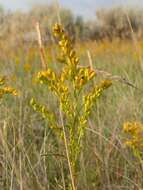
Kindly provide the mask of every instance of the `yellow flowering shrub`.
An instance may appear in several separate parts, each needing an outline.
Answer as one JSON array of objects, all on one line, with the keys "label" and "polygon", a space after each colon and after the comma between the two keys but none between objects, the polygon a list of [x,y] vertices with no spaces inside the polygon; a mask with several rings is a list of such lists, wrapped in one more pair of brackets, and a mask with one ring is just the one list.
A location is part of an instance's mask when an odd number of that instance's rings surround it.
[{"label": "yellow flowering shrub", "polygon": [[[37,74],[37,78],[40,83],[46,85],[52,93],[56,96],[59,103],[59,110],[61,110],[64,116],[64,123],[66,130],[66,136],[68,140],[69,157],[74,175],[78,174],[77,173],[77,165],[81,150],[81,141],[85,134],[85,130],[87,125],[88,118],[89,118],[92,111],[93,106],[96,102],[98,98],[102,95],[103,91],[112,85],[112,81],[108,80],[101,81],[99,84],[95,84],[95,82],[91,82],[96,76],[96,71],[89,67],[81,67],[79,64],[79,59],[72,45],[72,43],[69,37],[64,30],[61,25],[55,24],[53,30],[53,34],[55,38],[58,43],[59,49],[59,54],[56,59],[62,64],[62,68],[57,72],[50,68],[46,69],[48,70],[41,71]],[[52,113],[48,107],[44,105],[40,105],[35,99],[31,99],[31,104],[34,110],[41,113],[43,117],[49,121],[49,126],[53,129],[62,129],[58,123],[58,116],[54,113]],[[63,140],[64,131],[60,130],[60,136]]]}]

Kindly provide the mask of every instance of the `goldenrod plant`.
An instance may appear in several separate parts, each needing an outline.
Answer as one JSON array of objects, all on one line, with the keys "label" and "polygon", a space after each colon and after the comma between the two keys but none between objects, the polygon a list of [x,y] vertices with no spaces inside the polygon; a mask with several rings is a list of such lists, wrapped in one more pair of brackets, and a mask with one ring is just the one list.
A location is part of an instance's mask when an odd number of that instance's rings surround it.
[{"label": "goldenrod plant", "polygon": [[112,80],[104,80],[97,84],[93,80],[96,76],[96,71],[89,67],[83,67],[79,65],[79,59],[74,49],[70,38],[64,30],[62,26],[56,23],[53,29],[53,34],[55,39],[58,43],[59,49],[60,54],[57,59],[62,65],[62,69],[57,72],[50,68],[46,69],[48,70],[41,71],[37,74],[37,78],[40,83],[46,85],[51,92],[56,96],[58,101],[59,107],[58,107],[60,115],[61,123],[59,123],[59,116],[54,113],[45,105],[40,105],[34,98],[31,100],[31,104],[34,110],[41,113],[44,118],[48,120],[51,127],[55,132],[61,139],[65,145],[66,152],[69,168],[71,180],[71,185],[68,186],[68,189],[76,190],[76,186],[75,178],[77,177],[79,168],[78,166],[81,150],[82,139],[84,138],[89,117],[97,100],[102,94],[106,89],[112,85]]}]

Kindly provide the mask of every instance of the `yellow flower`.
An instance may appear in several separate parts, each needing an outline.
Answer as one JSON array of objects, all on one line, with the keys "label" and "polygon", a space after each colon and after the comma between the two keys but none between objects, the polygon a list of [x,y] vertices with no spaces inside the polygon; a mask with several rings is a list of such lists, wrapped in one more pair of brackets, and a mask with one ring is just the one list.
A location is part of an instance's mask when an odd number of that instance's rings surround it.
[{"label": "yellow flower", "polygon": [[56,74],[54,73],[55,72],[50,69],[47,69],[49,70],[39,72],[37,76],[38,80],[42,83],[48,82],[51,81],[56,81],[57,79],[56,78]]},{"label": "yellow flower", "polygon": [[143,151],[143,124],[138,122],[126,122],[123,126],[123,130],[126,134],[130,135],[129,136],[125,142],[126,145],[132,147],[130,148],[135,148],[139,151]]},{"label": "yellow flower", "polygon": [[31,70],[31,65],[29,63],[25,63],[27,64],[24,64],[24,69],[27,73],[28,72]]},{"label": "yellow flower", "polygon": [[9,87],[3,87],[5,88],[1,88],[0,91],[0,99],[3,95],[7,94],[11,94],[15,96],[18,96],[19,95],[18,91],[13,88]]},{"label": "yellow flower", "polygon": [[0,78],[0,86],[5,84],[5,77],[1,77],[3,78]]},{"label": "yellow flower", "polygon": [[105,80],[101,82],[100,87],[103,89],[105,89],[111,86],[112,85],[112,81],[110,80]]},{"label": "yellow flower", "polygon": [[143,131],[143,127],[141,123],[137,122],[132,123],[128,122],[124,124],[123,127],[123,131],[127,133],[132,135],[136,135],[140,132]]},{"label": "yellow flower", "polygon": [[76,53],[73,48],[72,45],[71,41],[67,34],[65,32],[61,25],[57,24],[56,23],[53,29],[53,32],[54,36],[60,38],[57,40],[59,40],[58,42],[60,49],[62,53],[60,54],[62,55],[61,58],[58,59],[65,60],[65,63],[69,65],[71,67],[75,66],[79,63],[79,59],[76,55]]},{"label": "yellow flower", "polygon": [[56,23],[54,27],[53,28],[53,34],[56,36],[61,35],[63,32],[62,26],[61,25]]}]

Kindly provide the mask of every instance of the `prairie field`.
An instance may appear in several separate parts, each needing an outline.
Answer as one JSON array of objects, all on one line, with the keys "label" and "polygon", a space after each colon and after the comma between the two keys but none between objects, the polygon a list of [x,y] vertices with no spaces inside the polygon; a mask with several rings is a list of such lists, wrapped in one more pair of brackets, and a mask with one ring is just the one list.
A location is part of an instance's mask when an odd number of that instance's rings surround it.
[{"label": "prairie field", "polygon": [[[67,31],[65,37],[69,44],[67,48],[71,51],[75,50],[77,58],[72,55],[74,59],[73,63],[79,58],[77,71],[73,80],[65,76],[65,82],[50,78],[61,72],[61,68],[67,64],[65,59],[63,64],[57,59],[59,51],[64,51],[65,45],[58,47],[59,39],[54,39],[52,29],[53,25],[50,30],[51,42],[46,41],[40,48],[38,42],[38,34],[36,42],[17,41],[22,37],[17,33],[12,33],[10,37],[0,38],[0,77],[4,77],[4,85],[12,87],[18,93],[9,93],[13,95],[7,95],[7,91],[2,91],[3,87],[3,83],[0,79],[0,189],[3,190],[143,190],[143,123],[143,38],[136,38],[136,34],[133,33],[131,39],[107,38],[100,40],[76,40],[72,43],[66,36],[72,37]],[[78,105],[86,106],[81,104],[82,97],[90,92],[93,86],[97,86],[99,93],[89,113],[86,113],[84,124],[79,124],[82,130],[80,139],[78,132],[78,120],[81,121],[82,113]],[[80,68],[83,69],[81,73],[86,70],[94,74],[87,79],[84,84],[80,83],[85,76],[78,76]],[[109,81],[113,84],[102,94],[103,89],[99,88],[100,81]],[[58,85],[67,84],[70,93],[66,96],[66,90],[57,92]],[[50,119],[53,112],[57,122],[63,129],[57,127],[54,118]],[[70,95],[75,97],[70,101],[65,102]],[[77,144],[76,134],[80,140],[79,147]],[[82,89],[88,81],[89,79],[89,85]],[[37,73],[41,72],[40,76],[37,80]],[[30,103],[33,97],[36,103]],[[65,57],[69,58],[68,51]],[[75,122],[71,123],[74,116]],[[63,98],[60,94],[65,93]],[[83,92],[78,91],[80,87]],[[58,28],[55,33],[58,35]],[[47,64],[45,69],[43,64]],[[74,159],[74,154],[78,155]]]}]

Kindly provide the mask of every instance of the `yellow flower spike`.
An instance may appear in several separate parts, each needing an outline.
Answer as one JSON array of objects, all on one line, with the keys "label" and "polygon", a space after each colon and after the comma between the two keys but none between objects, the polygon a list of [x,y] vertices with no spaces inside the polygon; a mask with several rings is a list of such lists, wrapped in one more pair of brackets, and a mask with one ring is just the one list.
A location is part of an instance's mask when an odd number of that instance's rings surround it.
[{"label": "yellow flower spike", "polygon": [[40,82],[43,83],[50,81],[56,81],[57,80],[56,75],[51,69],[47,69],[49,70],[43,71],[38,73],[37,77]]},{"label": "yellow flower spike", "polygon": [[9,87],[5,87],[4,90],[6,94],[13,94],[14,96],[18,96],[19,95],[18,91],[13,88]]},{"label": "yellow flower spike", "polygon": [[73,49],[72,44],[70,39],[63,29],[62,30],[62,26],[58,24],[56,24],[53,29],[53,33],[55,37],[59,37],[59,41],[58,43],[62,53],[62,59],[63,61],[63,57],[63,55],[66,63],[66,64],[70,66],[70,67],[72,66],[76,66],[79,62],[79,60],[77,56],[76,55],[75,51]]},{"label": "yellow flower spike", "polygon": [[91,112],[93,106],[97,100],[97,98],[99,98],[102,94],[105,89],[111,86],[112,82],[111,84],[111,81],[105,80],[106,81],[102,81],[99,85],[95,86],[95,88],[87,95],[83,97],[84,112],[85,118],[88,117]]},{"label": "yellow flower spike", "polygon": [[0,91],[0,97],[2,97],[2,96],[7,94],[11,94],[15,96],[18,96],[19,95],[18,91],[13,88],[9,87],[3,87],[5,88],[1,88]]},{"label": "yellow flower spike", "polygon": [[89,80],[93,79],[96,75],[96,72],[90,69],[88,71],[88,80]]},{"label": "yellow flower spike", "polygon": [[55,36],[59,36],[59,35],[63,34],[63,30],[61,25],[56,23],[54,27],[53,28],[53,33]]},{"label": "yellow flower spike", "polygon": [[96,75],[95,71],[94,71],[89,68],[80,68],[76,77],[75,78],[75,84],[76,88],[80,88],[79,89],[88,82],[93,79]]},{"label": "yellow flower spike", "polygon": [[76,56],[76,52],[73,50],[71,50],[69,55],[71,58],[75,58]]},{"label": "yellow flower spike", "polygon": [[85,71],[85,77],[86,77],[88,81],[95,77],[96,75],[95,71],[90,69],[91,68],[86,68]]},{"label": "yellow flower spike", "polygon": [[68,87],[66,85],[62,85],[58,87],[58,92],[61,93],[68,93]]},{"label": "yellow flower spike", "polygon": [[63,82],[68,79],[69,75],[69,68],[65,67],[64,67],[60,76],[60,81]]},{"label": "yellow flower spike", "polygon": [[0,78],[0,86],[4,85],[5,83],[5,77],[1,77],[3,78]]},{"label": "yellow flower spike", "polygon": [[111,86],[112,85],[112,81],[110,80],[104,80],[103,82],[102,80],[100,87],[101,85],[101,88],[105,89]]}]

